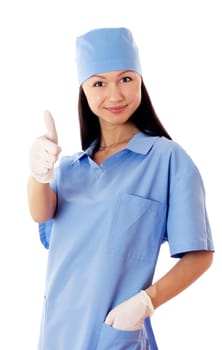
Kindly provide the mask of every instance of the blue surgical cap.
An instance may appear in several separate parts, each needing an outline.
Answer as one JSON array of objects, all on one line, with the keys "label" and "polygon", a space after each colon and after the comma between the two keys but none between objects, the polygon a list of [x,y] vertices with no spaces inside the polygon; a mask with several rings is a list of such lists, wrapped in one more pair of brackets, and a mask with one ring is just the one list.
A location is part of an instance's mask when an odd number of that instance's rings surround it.
[{"label": "blue surgical cap", "polygon": [[136,72],[141,75],[141,67],[138,50],[130,30],[122,27],[118,28],[108,28],[94,29],[76,38],[76,59],[78,80],[80,85],[91,76],[97,74],[119,70],[131,70]]}]

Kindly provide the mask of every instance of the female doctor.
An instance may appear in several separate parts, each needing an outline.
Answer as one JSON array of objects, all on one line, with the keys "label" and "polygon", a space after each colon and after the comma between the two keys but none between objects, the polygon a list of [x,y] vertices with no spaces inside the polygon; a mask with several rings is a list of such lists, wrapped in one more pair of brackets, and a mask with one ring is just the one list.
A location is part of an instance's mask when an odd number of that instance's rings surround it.
[{"label": "female doctor", "polygon": [[[31,175],[28,184],[28,194],[30,210],[33,219],[39,223],[40,238],[45,247],[49,249],[45,296],[39,344],[39,350],[158,350],[150,319],[156,309],[189,286],[211,266],[214,249],[206,211],[204,188],[200,173],[190,157],[179,144],[173,142],[156,115],[143,81],[138,49],[130,31],[125,28],[103,28],[90,31],[78,37],[76,43],[76,58],[79,83],[79,115],[82,151],[72,156],[62,156],[59,165],[53,168],[61,151],[53,118],[49,112],[45,112],[46,134],[35,139],[30,152]],[[164,241],[168,241],[171,256],[178,259],[174,267],[158,280],[153,283],[153,277],[161,245]]]}]

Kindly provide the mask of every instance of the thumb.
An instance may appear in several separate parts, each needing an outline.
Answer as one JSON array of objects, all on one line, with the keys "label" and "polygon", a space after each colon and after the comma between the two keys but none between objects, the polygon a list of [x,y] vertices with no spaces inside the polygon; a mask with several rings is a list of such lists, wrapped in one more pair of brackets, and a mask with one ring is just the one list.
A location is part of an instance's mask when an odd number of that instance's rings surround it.
[{"label": "thumb", "polygon": [[49,111],[45,111],[44,114],[44,120],[47,132],[46,131],[46,136],[49,140],[54,142],[54,143],[58,144],[58,137],[56,129],[54,120],[50,112]]},{"label": "thumb", "polygon": [[113,325],[114,321],[114,315],[112,311],[110,312],[109,312],[105,320],[105,324],[111,326]]}]

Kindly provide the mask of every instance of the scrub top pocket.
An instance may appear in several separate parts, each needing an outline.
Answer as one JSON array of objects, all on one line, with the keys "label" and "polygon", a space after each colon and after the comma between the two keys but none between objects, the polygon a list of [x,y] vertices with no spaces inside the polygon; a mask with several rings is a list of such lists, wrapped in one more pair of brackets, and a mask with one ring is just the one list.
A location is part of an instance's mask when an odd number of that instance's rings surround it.
[{"label": "scrub top pocket", "polygon": [[149,199],[126,193],[121,193],[118,197],[114,210],[113,221],[109,236],[109,248],[110,253],[124,256],[126,258],[145,261],[148,262],[152,262],[160,247],[163,238],[164,230],[164,225],[166,213],[166,205],[157,201]]},{"label": "scrub top pocket", "polygon": [[129,331],[124,331],[113,328],[109,326],[104,323],[102,327],[98,345],[97,346],[96,350],[149,350],[149,347],[147,339],[145,335],[145,331],[142,329],[143,330]]}]

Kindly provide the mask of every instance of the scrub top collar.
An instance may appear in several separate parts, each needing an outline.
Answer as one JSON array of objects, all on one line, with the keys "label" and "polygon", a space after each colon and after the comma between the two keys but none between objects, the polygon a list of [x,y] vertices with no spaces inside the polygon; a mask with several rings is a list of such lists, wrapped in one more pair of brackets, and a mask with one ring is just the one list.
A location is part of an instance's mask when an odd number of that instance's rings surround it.
[{"label": "scrub top collar", "polygon": [[[151,132],[147,131],[146,132],[146,133],[139,131],[138,133],[134,135],[125,148],[126,149],[135,153],[140,153],[138,154],[146,155],[152,147],[153,145],[159,137],[160,136],[153,136]],[[73,163],[74,163],[79,160],[86,156],[91,157],[93,153],[93,151],[97,143],[97,140],[94,140],[91,144],[85,151],[81,152],[77,155],[73,161]]]},{"label": "scrub top collar", "polygon": [[127,149],[135,153],[139,153],[140,154],[145,155],[149,152],[153,145],[159,137],[160,136],[154,136],[150,131],[146,131],[146,133],[140,131],[136,134],[132,138],[126,146],[125,149]]}]

